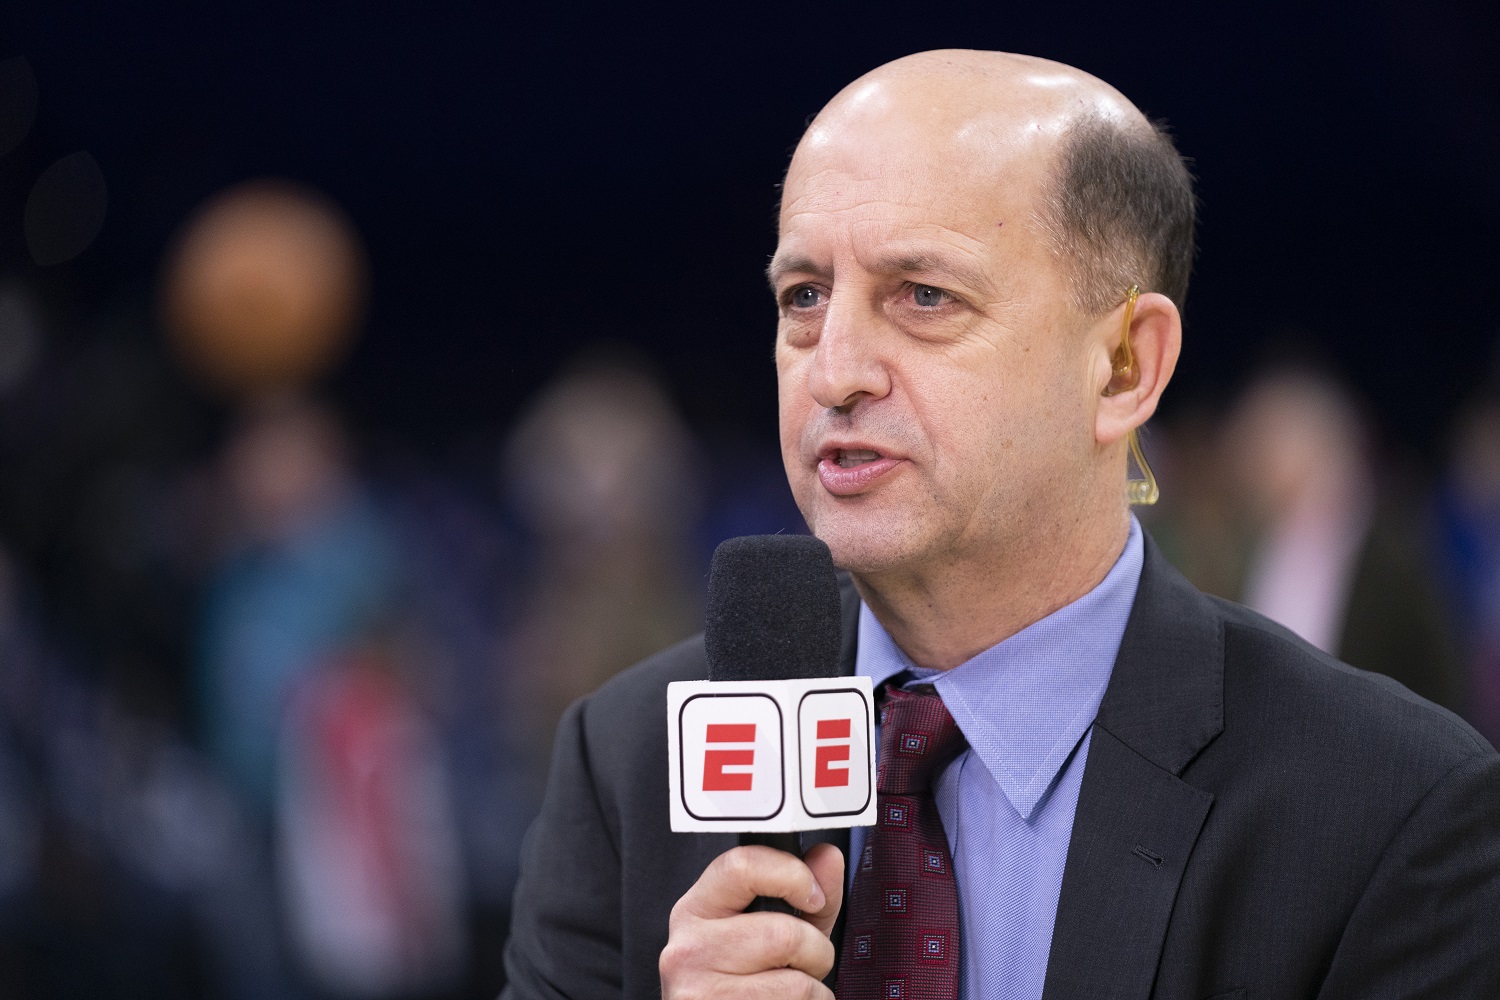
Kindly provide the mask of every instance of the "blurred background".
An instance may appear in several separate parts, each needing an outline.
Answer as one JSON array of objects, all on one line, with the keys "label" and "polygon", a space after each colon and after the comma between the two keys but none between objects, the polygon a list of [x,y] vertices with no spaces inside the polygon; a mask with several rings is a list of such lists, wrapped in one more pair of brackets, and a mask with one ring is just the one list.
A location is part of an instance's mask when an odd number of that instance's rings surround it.
[{"label": "blurred background", "polygon": [[519,840],[536,807],[560,709],[625,665],[696,630],[711,548],[732,534],[802,530],[776,452],[772,301],[763,284],[780,174],[805,122],[841,85],[886,59],[941,45],[1019,50],[1070,62],[1105,78],[1172,128],[1200,178],[1201,246],[1179,375],[1144,439],[1165,498],[1142,517],[1174,561],[1204,589],[1248,602],[1356,665],[1386,672],[1500,736],[1500,34],[1487,3],[1399,0],[1353,5],[988,5],[674,6],[8,3],[0,11],[0,996],[481,998],[497,993]]}]

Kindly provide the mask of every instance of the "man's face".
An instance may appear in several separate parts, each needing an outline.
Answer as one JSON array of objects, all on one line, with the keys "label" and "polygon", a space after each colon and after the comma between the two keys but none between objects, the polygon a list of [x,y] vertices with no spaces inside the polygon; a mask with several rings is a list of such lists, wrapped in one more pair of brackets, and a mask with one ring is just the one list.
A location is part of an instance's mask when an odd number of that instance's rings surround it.
[{"label": "man's face", "polygon": [[945,120],[940,106],[904,107],[912,102],[872,84],[832,115],[825,112],[800,146],[786,180],[772,280],[780,311],[776,351],[783,458],[794,495],[813,532],[831,546],[837,564],[861,573],[916,570],[996,555],[1069,518],[1088,482],[1094,445],[1089,368],[1081,318],[1070,308],[1066,278],[1033,219],[1051,167],[1048,131],[1006,121]]}]

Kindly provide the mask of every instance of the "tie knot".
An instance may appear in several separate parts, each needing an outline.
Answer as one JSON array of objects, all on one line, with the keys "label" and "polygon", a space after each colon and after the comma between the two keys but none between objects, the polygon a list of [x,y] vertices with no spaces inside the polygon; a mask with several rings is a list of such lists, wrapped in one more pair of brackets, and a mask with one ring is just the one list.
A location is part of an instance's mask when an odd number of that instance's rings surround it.
[{"label": "tie knot", "polygon": [[892,687],[887,689],[881,710],[881,726],[878,783],[878,792],[885,794],[910,795],[927,793],[939,770],[960,753],[966,745],[965,738],[937,693],[930,686],[914,691]]}]

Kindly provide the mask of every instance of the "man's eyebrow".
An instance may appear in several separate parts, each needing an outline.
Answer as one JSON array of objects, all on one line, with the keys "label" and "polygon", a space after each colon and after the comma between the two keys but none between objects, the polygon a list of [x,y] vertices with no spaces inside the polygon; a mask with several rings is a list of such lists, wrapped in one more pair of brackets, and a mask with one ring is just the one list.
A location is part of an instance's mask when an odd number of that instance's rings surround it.
[{"label": "man's eyebrow", "polygon": [[[885,273],[954,278],[965,287],[978,290],[987,290],[993,287],[990,275],[981,267],[950,255],[921,250],[902,250],[881,256],[875,263],[875,270]],[[765,271],[773,291],[787,274],[806,274],[822,278],[831,277],[827,269],[806,255],[794,253],[774,256]]]},{"label": "man's eyebrow", "polygon": [[983,268],[947,254],[937,254],[920,250],[898,251],[882,257],[876,262],[877,269],[885,272],[909,274],[952,277],[966,287],[978,290],[992,288],[992,280]]},{"label": "man's eyebrow", "polygon": [[814,262],[810,257],[800,254],[778,255],[771,259],[766,270],[767,279],[774,290],[785,275],[792,273],[808,274],[820,277],[828,277],[826,270]]}]

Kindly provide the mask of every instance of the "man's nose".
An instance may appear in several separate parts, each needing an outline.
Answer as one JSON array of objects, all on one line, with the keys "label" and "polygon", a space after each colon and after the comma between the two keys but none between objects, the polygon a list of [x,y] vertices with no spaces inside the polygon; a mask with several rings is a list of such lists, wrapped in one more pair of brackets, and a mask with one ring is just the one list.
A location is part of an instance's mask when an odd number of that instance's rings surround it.
[{"label": "man's nose", "polygon": [[834,294],[831,298],[813,357],[808,380],[809,391],[818,404],[829,409],[846,409],[863,398],[883,398],[890,390],[889,374],[880,351],[882,332],[878,312],[860,307],[857,297]]}]

